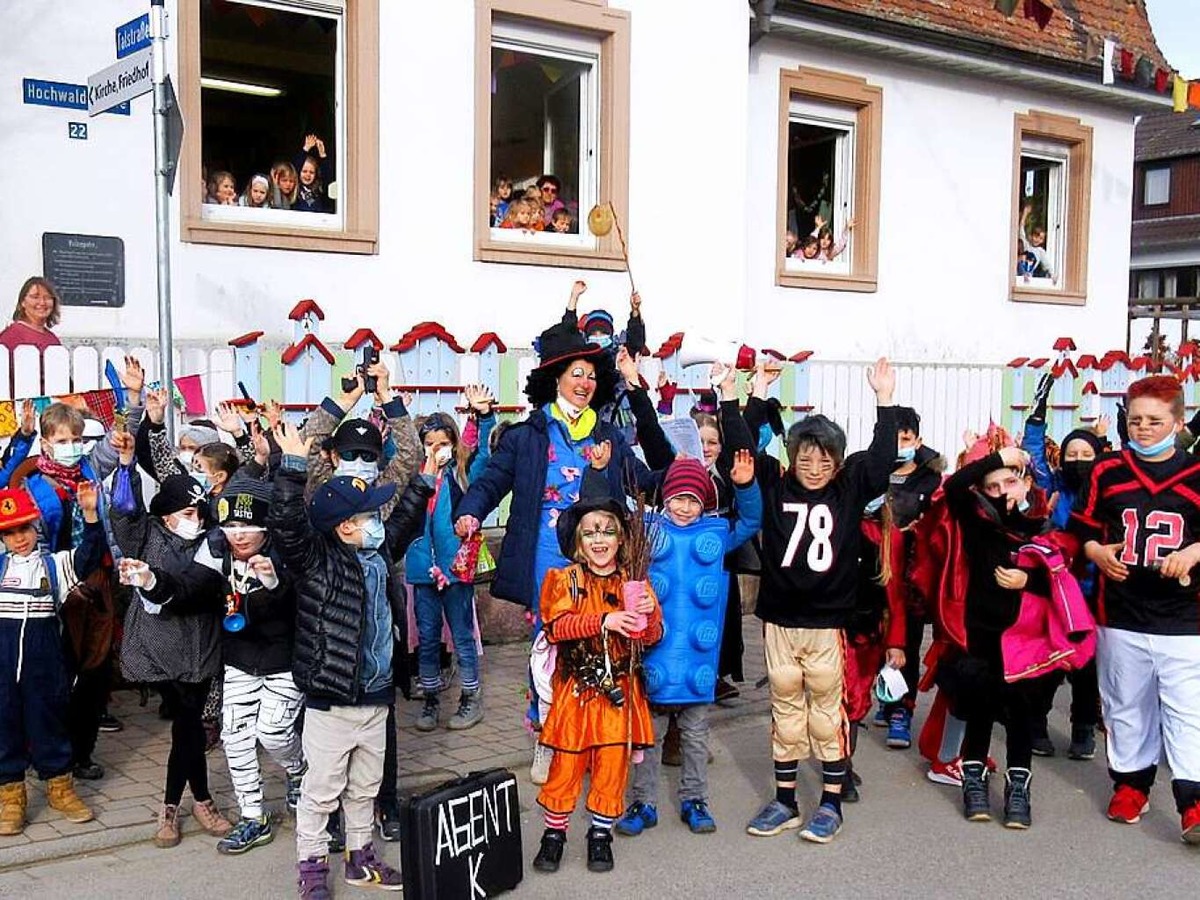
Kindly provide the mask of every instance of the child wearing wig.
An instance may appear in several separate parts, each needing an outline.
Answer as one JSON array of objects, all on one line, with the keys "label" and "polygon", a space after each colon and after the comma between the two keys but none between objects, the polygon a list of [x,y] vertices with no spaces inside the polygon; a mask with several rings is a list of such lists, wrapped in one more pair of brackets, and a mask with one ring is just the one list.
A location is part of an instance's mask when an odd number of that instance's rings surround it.
[{"label": "child wearing wig", "polygon": [[[576,561],[565,568],[549,570],[542,586],[540,608],[547,638],[556,651],[552,704],[539,740],[555,751],[538,802],[544,809],[545,829],[533,867],[541,872],[557,872],[565,848],[569,818],[583,789],[583,776],[590,771],[590,787],[586,803],[592,819],[587,836],[587,864],[590,871],[603,872],[613,869],[611,828],[621,811],[632,751],[652,747],[655,741],[648,703],[639,677],[638,646],[655,644],[662,636],[661,611],[649,583],[625,581],[628,563],[626,513],[622,504],[608,496],[604,484],[595,494],[587,483],[606,467],[612,450],[606,442],[593,454],[580,500],[561,514],[555,526],[563,554]],[[630,587],[638,597],[631,610],[621,600]]]},{"label": "child wearing wig", "polygon": [[462,692],[457,710],[446,725],[452,730],[468,729],[482,720],[478,659],[474,635],[474,601],[473,570],[461,578],[452,569],[463,542],[455,535],[453,513],[467,486],[466,455],[461,451],[458,427],[450,416],[436,412],[418,421],[418,430],[427,460],[433,460],[435,475],[425,477],[434,492],[427,504],[421,534],[411,545],[405,556],[405,580],[413,587],[415,615],[419,634],[418,656],[420,688],[425,702],[415,724],[419,731],[428,732],[437,729],[439,712],[440,654],[443,617],[448,622],[458,658]]}]

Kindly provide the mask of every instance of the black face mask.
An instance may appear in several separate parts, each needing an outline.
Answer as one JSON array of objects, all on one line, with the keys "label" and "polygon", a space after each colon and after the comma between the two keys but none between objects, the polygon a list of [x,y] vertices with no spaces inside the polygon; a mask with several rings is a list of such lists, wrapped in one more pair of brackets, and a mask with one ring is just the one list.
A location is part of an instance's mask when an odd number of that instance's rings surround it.
[{"label": "black face mask", "polygon": [[1095,460],[1073,460],[1062,462],[1061,467],[1061,475],[1064,486],[1073,493],[1077,494],[1084,489],[1089,479]]}]

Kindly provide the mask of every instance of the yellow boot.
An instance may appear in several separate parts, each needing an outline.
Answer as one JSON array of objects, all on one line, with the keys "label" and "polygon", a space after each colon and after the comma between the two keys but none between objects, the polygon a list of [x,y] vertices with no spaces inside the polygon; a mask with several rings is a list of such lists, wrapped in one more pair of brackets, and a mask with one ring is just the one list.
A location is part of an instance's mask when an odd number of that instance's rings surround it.
[{"label": "yellow boot", "polygon": [[48,805],[61,813],[67,820],[77,824],[84,823],[92,820],[94,816],[92,812],[77,795],[73,786],[73,779],[71,774],[65,774],[51,779],[46,782],[46,788]]},{"label": "yellow boot", "polygon": [[27,797],[24,780],[0,785],[0,836],[9,836],[22,834],[26,819]]}]

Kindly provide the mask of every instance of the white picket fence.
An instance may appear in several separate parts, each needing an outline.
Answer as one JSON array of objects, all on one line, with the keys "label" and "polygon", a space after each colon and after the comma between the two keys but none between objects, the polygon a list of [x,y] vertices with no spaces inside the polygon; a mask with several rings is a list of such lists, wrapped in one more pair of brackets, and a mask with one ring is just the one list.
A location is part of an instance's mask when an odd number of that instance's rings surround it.
[{"label": "white picket fence", "polygon": [[[962,444],[962,433],[967,427],[982,433],[990,420],[1003,421],[1005,411],[1001,407],[1006,366],[981,364],[966,366],[943,364],[917,364],[899,363],[897,367],[896,403],[916,409],[921,417],[921,430],[924,443],[942,453],[952,468]],[[867,363],[814,359],[810,362],[809,395],[813,411],[827,415],[846,429],[848,446],[851,451],[865,448],[870,442],[875,420],[875,397],[865,378]]]}]

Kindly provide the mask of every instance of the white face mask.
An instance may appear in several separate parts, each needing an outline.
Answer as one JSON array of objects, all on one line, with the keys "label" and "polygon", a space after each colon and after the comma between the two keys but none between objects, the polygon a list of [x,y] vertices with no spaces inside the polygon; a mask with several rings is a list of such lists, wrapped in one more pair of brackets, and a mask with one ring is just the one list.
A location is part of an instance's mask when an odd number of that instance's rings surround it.
[{"label": "white face mask", "polygon": [[168,526],[173,533],[185,540],[190,541],[196,539],[201,533],[202,529],[200,523],[194,520],[186,518],[179,518],[173,526]]},{"label": "white face mask", "polygon": [[354,460],[344,460],[339,462],[335,470],[335,476],[355,477],[360,478],[370,484],[378,478],[379,472],[378,462],[369,462],[359,459]]},{"label": "white face mask", "polygon": [[186,469],[190,470],[194,457],[194,451],[188,450],[182,450],[177,454],[177,459]]},{"label": "white face mask", "polygon": [[448,446],[443,446],[437,450],[434,456],[435,461],[438,466],[442,466],[449,462],[453,453],[452,447]]},{"label": "white face mask", "polygon": [[575,422],[582,414],[586,407],[577,407],[560,395],[556,399],[556,403],[559,409],[566,418],[571,422]]}]

